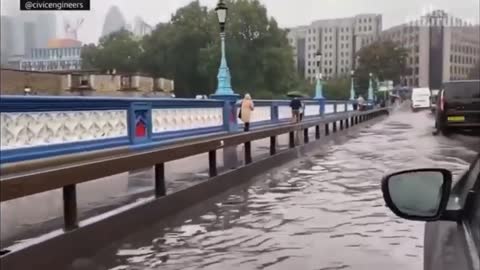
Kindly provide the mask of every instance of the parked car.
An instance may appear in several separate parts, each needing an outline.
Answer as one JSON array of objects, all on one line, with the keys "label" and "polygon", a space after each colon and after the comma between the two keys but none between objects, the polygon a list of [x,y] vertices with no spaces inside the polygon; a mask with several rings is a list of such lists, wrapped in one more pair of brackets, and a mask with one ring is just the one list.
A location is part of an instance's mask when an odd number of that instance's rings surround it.
[{"label": "parked car", "polygon": [[456,183],[452,189],[452,173],[444,169],[433,168],[415,169],[393,173],[383,178],[382,185],[382,190],[385,202],[392,212],[401,218],[418,221],[426,221],[424,243],[424,270],[480,270],[480,153],[468,170]]},{"label": "parked car", "polygon": [[431,93],[429,88],[415,88],[412,90],[411,99],[412,101],[411,106],[413,111],[415,111],[423,109],[430,109],[431,105],[431,99],[430,101]]},{"label": "parked car", "polygon": [[444,83],[443,88],[440,93],[437,103],[436,121],[435,125],[437,129],[446,135],[455,129],[480,129],[480,80],[471,80],[469,81],[453,81]]}]

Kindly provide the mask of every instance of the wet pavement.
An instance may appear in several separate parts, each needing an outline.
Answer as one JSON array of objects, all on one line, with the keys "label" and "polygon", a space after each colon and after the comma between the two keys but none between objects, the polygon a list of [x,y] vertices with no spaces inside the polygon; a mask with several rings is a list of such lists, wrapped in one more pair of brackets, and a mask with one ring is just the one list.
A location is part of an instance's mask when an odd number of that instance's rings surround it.
[{"label": "wet pavement", "polygon": [[108,269],[112,270],[157,269],[206,269],[210,270],[239,269],[272,269],[287,270],[296,269],[327,270],[346,269],[365,270],[378,269],[401,270],[420,270],[423,266],[423,242],[424,224],[399,219],[389,212],[384,205],[380,189],[380,179],[387,172],[415,167],[441,167],[450,169],[457,177],[464,171],[480,149],[480,138],[458,135],[447,138],[440,136],[432,136],[433,121],[429,112],[412,113],[399,110],[385,120],[361,131],[359,135],[340,145],[333,144],[325,149],[258,177],[252,182],[181,213],[176,216],[136,233],[96,253],[95,257],[77,260],[70,265],[70,269]]}]

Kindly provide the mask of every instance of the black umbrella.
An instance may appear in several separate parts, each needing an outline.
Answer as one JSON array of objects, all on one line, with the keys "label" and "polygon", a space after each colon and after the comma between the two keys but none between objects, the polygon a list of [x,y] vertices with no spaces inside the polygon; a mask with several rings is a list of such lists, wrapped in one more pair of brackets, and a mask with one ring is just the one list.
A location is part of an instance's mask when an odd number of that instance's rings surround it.
[{"label": "black umbrella", "polygon": [[287,95],[289,97],[295,98],[296,97],[304,98],[308,97],[307,95],[302,93],[298,91],[290,91],[292,92],[288,92]]}]

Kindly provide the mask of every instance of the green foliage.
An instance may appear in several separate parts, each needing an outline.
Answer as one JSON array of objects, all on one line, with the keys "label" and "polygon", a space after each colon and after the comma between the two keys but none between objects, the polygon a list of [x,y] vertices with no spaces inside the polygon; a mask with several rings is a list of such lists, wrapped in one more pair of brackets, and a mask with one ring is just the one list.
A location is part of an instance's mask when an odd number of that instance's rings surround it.
[{"label": "green foliage", "polygon": [[[175,79],[176,95],[180,97],[191,97],[197,94],[212,94],[216,88],[218,67],[220,63],[220,49],[219,27],[215,11],[200,5],[197,0],[177,10],[169,22],[157,25],[155,30],[137,43],[127,31],[118,32],[100,40],[99,46],[87,45],[82,55],[85,68],[97,68],[102,70],[115,68],[119,71],[141,71],[156,76],[160,76]],[[257,0],[227,0],[229,11],[226,26],[226,55],[232,78],[232,85],[235,91],[242,94],[248,92],[254,97],[281,97],[291,90],[300,90],[310,92],[314,89],[298,76],[294,69],[293,52],[288,43],[287,32],[279,27],[274,19],[268,17],[266,8]],[[130,56],[130,61],[125,61],[126,56]]]},{"label": "green foliage", "polygon": [[342,100],[349,99],[350,97],[351,80],[347,77],[341,77],[337,78],[331,79],[325,82],[324,81],[323,88],[324,96],[326,99],[337,100]]},{"label": "green foliage", "polygon": [[359,94],[366,95],[368,91],[369,79],[369,73],[373,73],[374,77],[378,78],[379,81],[390,80],[394,81],[394,85],[400,83],[400,77],[407,73],[406,62],[408,52],[398,44],[392,41],[387,40],[385,41],[381,40],[374,43],[361,49],[357,54],[358,60],[358,66],[355,72],[355,83],[356,93]]},{"label": "green foliage", "polygon": [[84,50],[82,52],[82,57],[84,68],[96,68],[103,71],[114,69],[119,72],[133,72],[138,71],[139,62],[141,55],[141,44],[133,39],[133,34],[125,30],[121,30],[111,34],[100,39],[98,46],[91,44],[84,46]]}]

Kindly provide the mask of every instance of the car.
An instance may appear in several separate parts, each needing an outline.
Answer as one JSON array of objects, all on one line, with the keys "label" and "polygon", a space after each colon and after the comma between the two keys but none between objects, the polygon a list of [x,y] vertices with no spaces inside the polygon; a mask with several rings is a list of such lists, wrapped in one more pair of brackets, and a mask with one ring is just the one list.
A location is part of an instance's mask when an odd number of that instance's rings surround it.
[{"label": "car", "polygon": [[392,173],[384,177],[382,181],[382,193],[387,206],[393,213],[402,218],[417,221],[425,221],[424,254],[424,270],[480,270],[480,153],[466,172],[453,184],[452,173],[446,169],[436,168],[430,168],[414,169]]},{"label": "car", "polygon": [[480,129],[480,80],[469,80],[467,81],[452,81],[444,83],[437,102],[437,107],[435,125],[438,131],[442,132],[445,135],[447,135],[456,129]]},{"label": "car", "polygon": [[419,110],[426,109],[430,109],[431,105],[431,100],[430,102],[431,94],[430,89],[428,88],[415,88],[412,90],[411,99],[411,107],[414,112]]}]

